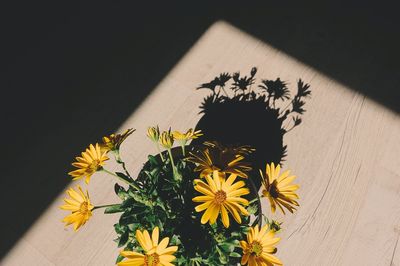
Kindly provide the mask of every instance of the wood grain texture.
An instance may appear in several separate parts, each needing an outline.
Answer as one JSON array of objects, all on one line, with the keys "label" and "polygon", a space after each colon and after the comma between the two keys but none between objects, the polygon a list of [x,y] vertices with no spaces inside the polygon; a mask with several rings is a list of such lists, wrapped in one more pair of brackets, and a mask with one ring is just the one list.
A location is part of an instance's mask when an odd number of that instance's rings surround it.
[{"label": "wood grain texture", "polygon": [[[138,130],[127,140],[122,149],[122,155],[131,173],[137,174],[146,159],[147,154],[155,152],[152,143],[145,138],[145,131],[148,125],[159,124],[161,128],[171,127],[181,130],[195,126],[200,117],[198,107],[207,92],[193,90],[201,83],[208,81],[221,72],[248,71],[254,66],[259,67],[258,78],[280,78],[287,81],[292,85],[300,78],[311,84],[312,98],[307,101],[303,124],[284,136],[284,143],[288,145],[288,156],[283,168],[290,168],[298,177],[300,201],[300,207],[297,213],[285,216],[277,215],[273,217],[284,222],[277,256],[287,265],[400,265],[400,120],[398,116],[367,98],[266,44],[255,39],[223,22],[218,22],[207,31],[123,125],[120,130],[132,127]],[[76,234],[69,228],[64,228],[60,221],[66,213],[58,209],[65,195],[60,195],[3,260],[1,265],[113,265],[118,251],[113,240],[116,236],[112,227],[119,215],[104,215],[99,212]],[[117,199],[113,191],[114,179],[102,174],[93,177],[89,187],[92,200],[96,205],[114,203]],[[116,165],[107,167],[113,169]]]}]

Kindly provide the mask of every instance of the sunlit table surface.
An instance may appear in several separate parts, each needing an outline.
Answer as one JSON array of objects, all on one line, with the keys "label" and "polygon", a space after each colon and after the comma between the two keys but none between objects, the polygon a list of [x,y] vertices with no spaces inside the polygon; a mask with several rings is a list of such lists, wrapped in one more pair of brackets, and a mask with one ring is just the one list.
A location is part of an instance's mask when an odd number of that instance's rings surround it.
[{"label": "sunlit table surface", "polygon": [[[257,77],[274,79],[278,77],[294,85],[299,77],[312,86],[312,96],[307,102],[302,124],[284,137],[284,144],[288,146],[288,155],[284,164],[298,176],[297,182],[300,186],[300,207],[294,215],[278,215],[272,216],[284,222],[277,255],[286,265],[400,265],[400,245],[398,245],[400,233],[400,120],[398,115],[368,98],[280,51],[266,43],[262,42],[224,22],[218,22],[207,31],[167,75],[139,107],[125,122],[120,129],[133,128],[137,130],[123,145],[122,154],[131,173],[137,174],[149,153],[154,152],[153,144],[144,137],[147,126],[158,124],[162,128],[171,127],[182,130],[195,126],[199,119],[199,105],[208,92],[194,89],[200,84],[211,80],[221,72],[249,71],[254,65],[258,67]],[[113,240],[116,236],[113,227],[119,215],[104,215],[99,212],[76,234],[71,227],[65,228],[61,221],[67,213],[58,208],[62,203],[62,193],[49,207],[0,263],[5,265],[113,265],[119,250]],[[92,201],[99,205],[117,201],[113,188],[115,180],[100,173],[93,177],[89,186]]]}]

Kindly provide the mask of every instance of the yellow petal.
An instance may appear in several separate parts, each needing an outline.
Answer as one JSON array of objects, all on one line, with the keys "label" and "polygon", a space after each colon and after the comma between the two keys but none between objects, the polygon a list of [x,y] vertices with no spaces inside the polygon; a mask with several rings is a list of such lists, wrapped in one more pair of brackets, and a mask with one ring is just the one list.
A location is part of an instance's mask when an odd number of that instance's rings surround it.
[{"label": "yellow petal", "polygon": [[163,252],[167,247],[169,242],[169,238],[167,237],[165,237],[159,244],[156,249],[157,254],[159,254],[163,253]]},{"label": "yellow petal", "polygon": [[136,258],[134,259],[129,259],[118,263],[117,265],[120,266],[143,266],[144,264],[144,259],[142,258]]},{"label": "yellow petal", "polygon": [[216,187],[216,191],[222,190],[221,189],[221,181],[219,173],[216,169],[213,173],[213,180]]},{"label": "yellow petal", "polygon": [[120,254],[122,256],[130,259],[141,258],[143,259],[144,255],[140,253],[131,251],[121,251]]},{"label": "yellow petal", "polygon": [[277,265],[283,265],[283,264],[279,259],[274,256],[267,253],[265,253],[263,252],[261,256],[265,260]]},{"label": "yellow petal", "polygon": [[213,201],[209,201],[205,202],[195,207],[196,212],[200,212],[208,208],[212,202]]},{"label": "yellow petal", "polygon": [[221,205],[219,205],[215,204],[210,207],[211,209],[212,207],[212,212],[210,218],[210,224],[214,224],[216,221],[219,215]]},{"label": "yellow petal", "polygon": [[152,247],[151,242],[149,243],[147,243],[145,238],[143,234],[140,230],[137,230],[136,233],[136,238],[140,245],[146,252],[150,250]]},{"label": "yellow petal", "polygon": [[276,165],[274,176],[275,178],[279,176],[280,172],[280,168],[281,170],[280,165],[281,164],[277,164],[277,167]]},{"label": "yellow petal", "polygon": [[172,246],[165,248],[160,255],[167,254],[171,255],[177,251],[178,250],[178,246]]},{"label": "yellow petal", "polygon": [[240,224],[241,223],[241,219],[240,215],[236,209],[233,205],[229,204],[229,202],[226,202],[224,205],[227,209],[232,215],[236,221],[236,222]]},{"label": "yellow petal", "polygon": [[221,206],[221,215],[222,221],[225,227],[228,228],[229,228],[229,220],[228,213],[226,209],[222,204]]},{"label": "yellow petal", "polygon": [[250,193],[249,189],[247,188],[242,188],[235,190],[228,193],[227,194],[228,197],[232,197],[246,195]]},{"label": "yellow petal", "polygon": [[159,229],[157,226],[153,229],[152,234],[152,242],[153,246],[157,246],[158,245],[159,237]]},{"label": "yellow petal", "polygon": [[204,224],[208,222],[212,213],[212,209],[213,210],[215,204],[213,203],[212,202],[211,206],[209,206],[202,216],[201,221],[202,224]]},{"label": "yellow petal", "polygon": [[211,196],[196,196],[198,197],[194,197],[192,200],[192,201],[197,202],[202,202],[211,201],[215,198]]},{"label": "yellow petal", "polygon": [[170,262],[174,260],[175,258],[175,256],[167,254],[166,255],[162,255],[159,257],[162,264],[165,264]]},{"label": "yellow petal", "polygon": [[206,175],[208,176],[205,176],[205,178],[211,190],[211,191],[215,193],[217,191],[218,191],[217,187],[210,175]]}]

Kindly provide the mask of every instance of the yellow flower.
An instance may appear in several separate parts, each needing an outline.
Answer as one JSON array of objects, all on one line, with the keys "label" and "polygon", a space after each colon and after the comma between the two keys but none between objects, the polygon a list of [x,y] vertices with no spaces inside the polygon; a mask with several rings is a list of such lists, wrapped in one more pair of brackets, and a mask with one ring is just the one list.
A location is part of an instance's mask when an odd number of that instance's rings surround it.
[{"label": "yellow flower", "polygon": [[127,129],[124,133],[120,134],[112,134],[108,136],[103,137],[102,139],[105,147],[110,150],[118,150],[125,139],[135,131],[134,129]]},{"label": "yellow flower", "polygon": [[71,199],[64,198],[65,204],[60,207],[62,209],[71,211],[72,213],[64,218],[62,222],[65,222],[67,226],[74,223],[74,230],[77,231],[81,226],[85,224],[88,219],[93,215],[91,211],[94,207],[90,202],[88,191],[87,190],[85,195],[80,186],[78,186],[76,192],[72,187],[66,191],[70,198]]},{"label": "yellow flower", "polygon": [[214,171],[213,176],[209,175],[205,176],[205,182],[199,179],[194,180],[195,184],[195,190],[204,195],[193,198],[193,202],[203,202],[194,209],[199,212],[206,210],[202,216],[201,221],[202,225],[208,222],[214,225],[220,213],[224,226],[228,228],[230,224],[228,212],[232,215],[237,222],[241,224],[241,218],[239,213],[248,216],[249,214],[245,208],[241,205],[247,206],[249,204],[248,200],[240,197],[243,195],[249,194],[249,188],[243,188],[245,185],[244,181],[234,182],[237,176],[236,174],[231,174],[228,179],[220,178],[219,172]]},{"label": "yellow flower", "polygon": [[140,245],[143,249],[145,254],[140,253],[132,251],[122,251],[120,254],[124,257],[128,259],[117,264],[120,266],[170,266],[174,264],[170,263],[175,259],[174,253],[178,250],[178,246],[172,246],[168,247],[169,239],[170,238],[166,237],[158,244],[159,236],[159,228],[155,227],[152,232],[151,238],[147,230],[142,231],[138,230],[136,232],[136,239]]},{"label": "yellow flower", "polygon": [[86,177],[85,182],[89,183],[91,177],[96,171],[100,170],[105,163],[105,161],[109,159],[106,155],[106,151],[102,151],[100,146],[97,142],[94,147],[91,143],[89,147],[86,151],[81,153],[81,157],[76,157],[77,162],[71,164],[79,169],[69,172],[69,173],[73,178],[73,180],[79,179],[85,177]]},{"label": "yellow flower", "polygon": [[203,135],[201,132],[201,130],[194,131],[191,127],[186,133],[182,133],[178,131],[174,131],[173,134],[174,139],[177,140],[184,142],[188,141],[189,140],[195,139]]},{"label": "yellow flower", "polygon": [[277,249],[274,245],[280,241],[280,238],[274,237],[275,233],[272,231],[268,230],[268,225],[266,225],[259,230],[258,224],[254,227],[251,227],[249,232],[247,234],[247,241],[240,241],[240,244],[243,250],[243,255],[241,260],[241,264],[244,265],[255,266],[262,265],[264,266],[283,265],[281,261],[272,254],[276,253]]},{"label": "yellow flower", "polygon": [[279,164],[275,167],[274,163],[271,163],[271,165],[267,164],[266,166],[265,177],[260,169],[260,172],[262,179],[262,183],[264,187],[262,192],[263,196],[268,198],[271,205],[271,209],[273,213],[276,211],[276,206],[278,206],[285,215],[284,207],[292,213],[297,209],[293,206],[300,206],[296,200],[300,197],[294,192],[300,187],[297,185],[291,184],[296,177],[297,176],[289,175],[291,171],[287,170],[280,175],[280,169],[281,169]]},{"label": "yellow flower", "polygon": [[205,148],[194,153],[191,152],[188,160],[198,165],[197,166],[194,171],[200,171],[200,178],[212,173],[215,169],[224,175],[228,173],[235,174],[246,179],[249,176],[245,173],[251,170],[250,163],[242,161],[246,158],[242,156],[250,153],[255,149],[252,149],[247,146],[230,147],[226,147],[216,142],[204,142]]},{"label": "yellow flower", "polygon": [[149,127],[147,131],[147,137],[154,142],[158,142],[159,140],[160,134],[159,127],[157,126],[155,127]]},{"label": "yellow flower", "polygon": [[169,149],[173,146],[174,142],[174,139],[172,134],[169,129],[169,131],[165,131],[161,133],[159,141],[160,141],[160,143],[164,148]]}]

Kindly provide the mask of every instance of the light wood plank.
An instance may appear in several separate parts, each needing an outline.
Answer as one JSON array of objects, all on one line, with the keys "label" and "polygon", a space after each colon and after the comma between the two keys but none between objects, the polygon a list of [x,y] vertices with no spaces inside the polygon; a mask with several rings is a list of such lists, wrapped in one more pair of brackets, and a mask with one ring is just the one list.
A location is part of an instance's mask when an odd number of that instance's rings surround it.
[{"label": "light wood plank", "polygon": [[[175,129],[184,129],[195,126],[200,117],[198,107],[207,92],[194,90],[198,84],[208,81],[221,72],[248,71],[254,66],[259,66],[258,78],[280,78],[294,84],[299,77],[312,85],[312,97],[307,103],[302,125],[286,135],[284,141],[288,146],[288,156],[284,166],[290,168],[298,177],[297,182],[301,185],[299,210],[295,215],[273,216],[285,222],[277,255],[288,265],[400,265],[400,145],[400,119],[397,115],[363,96],[274,48],[222,22],[218,22],[209,29],[123,125],[121,129],[132,127],[137,129],[136,133],[126,141],[122,153],[131,172],[136,174],[146,159],[147,154],[154,152],[152,144],[145,139],[145,131],[148,125],[158,124],[163,128],[171,126]],[[118,220],[118,215],[102,215],[98,212],[78,234],[63,227],[60,221],[65,213],[59,209],[63,195],[56,200],[2,262],[5,265],[22,265],[28,256],[32,265],[112,265],[118,252],[114,241],[115,236],[112,225]],[[93,178],[89,188],[93,201],[97,204],[113,203],[117,198],[113,194],[113,180],[101,173]]]}]

